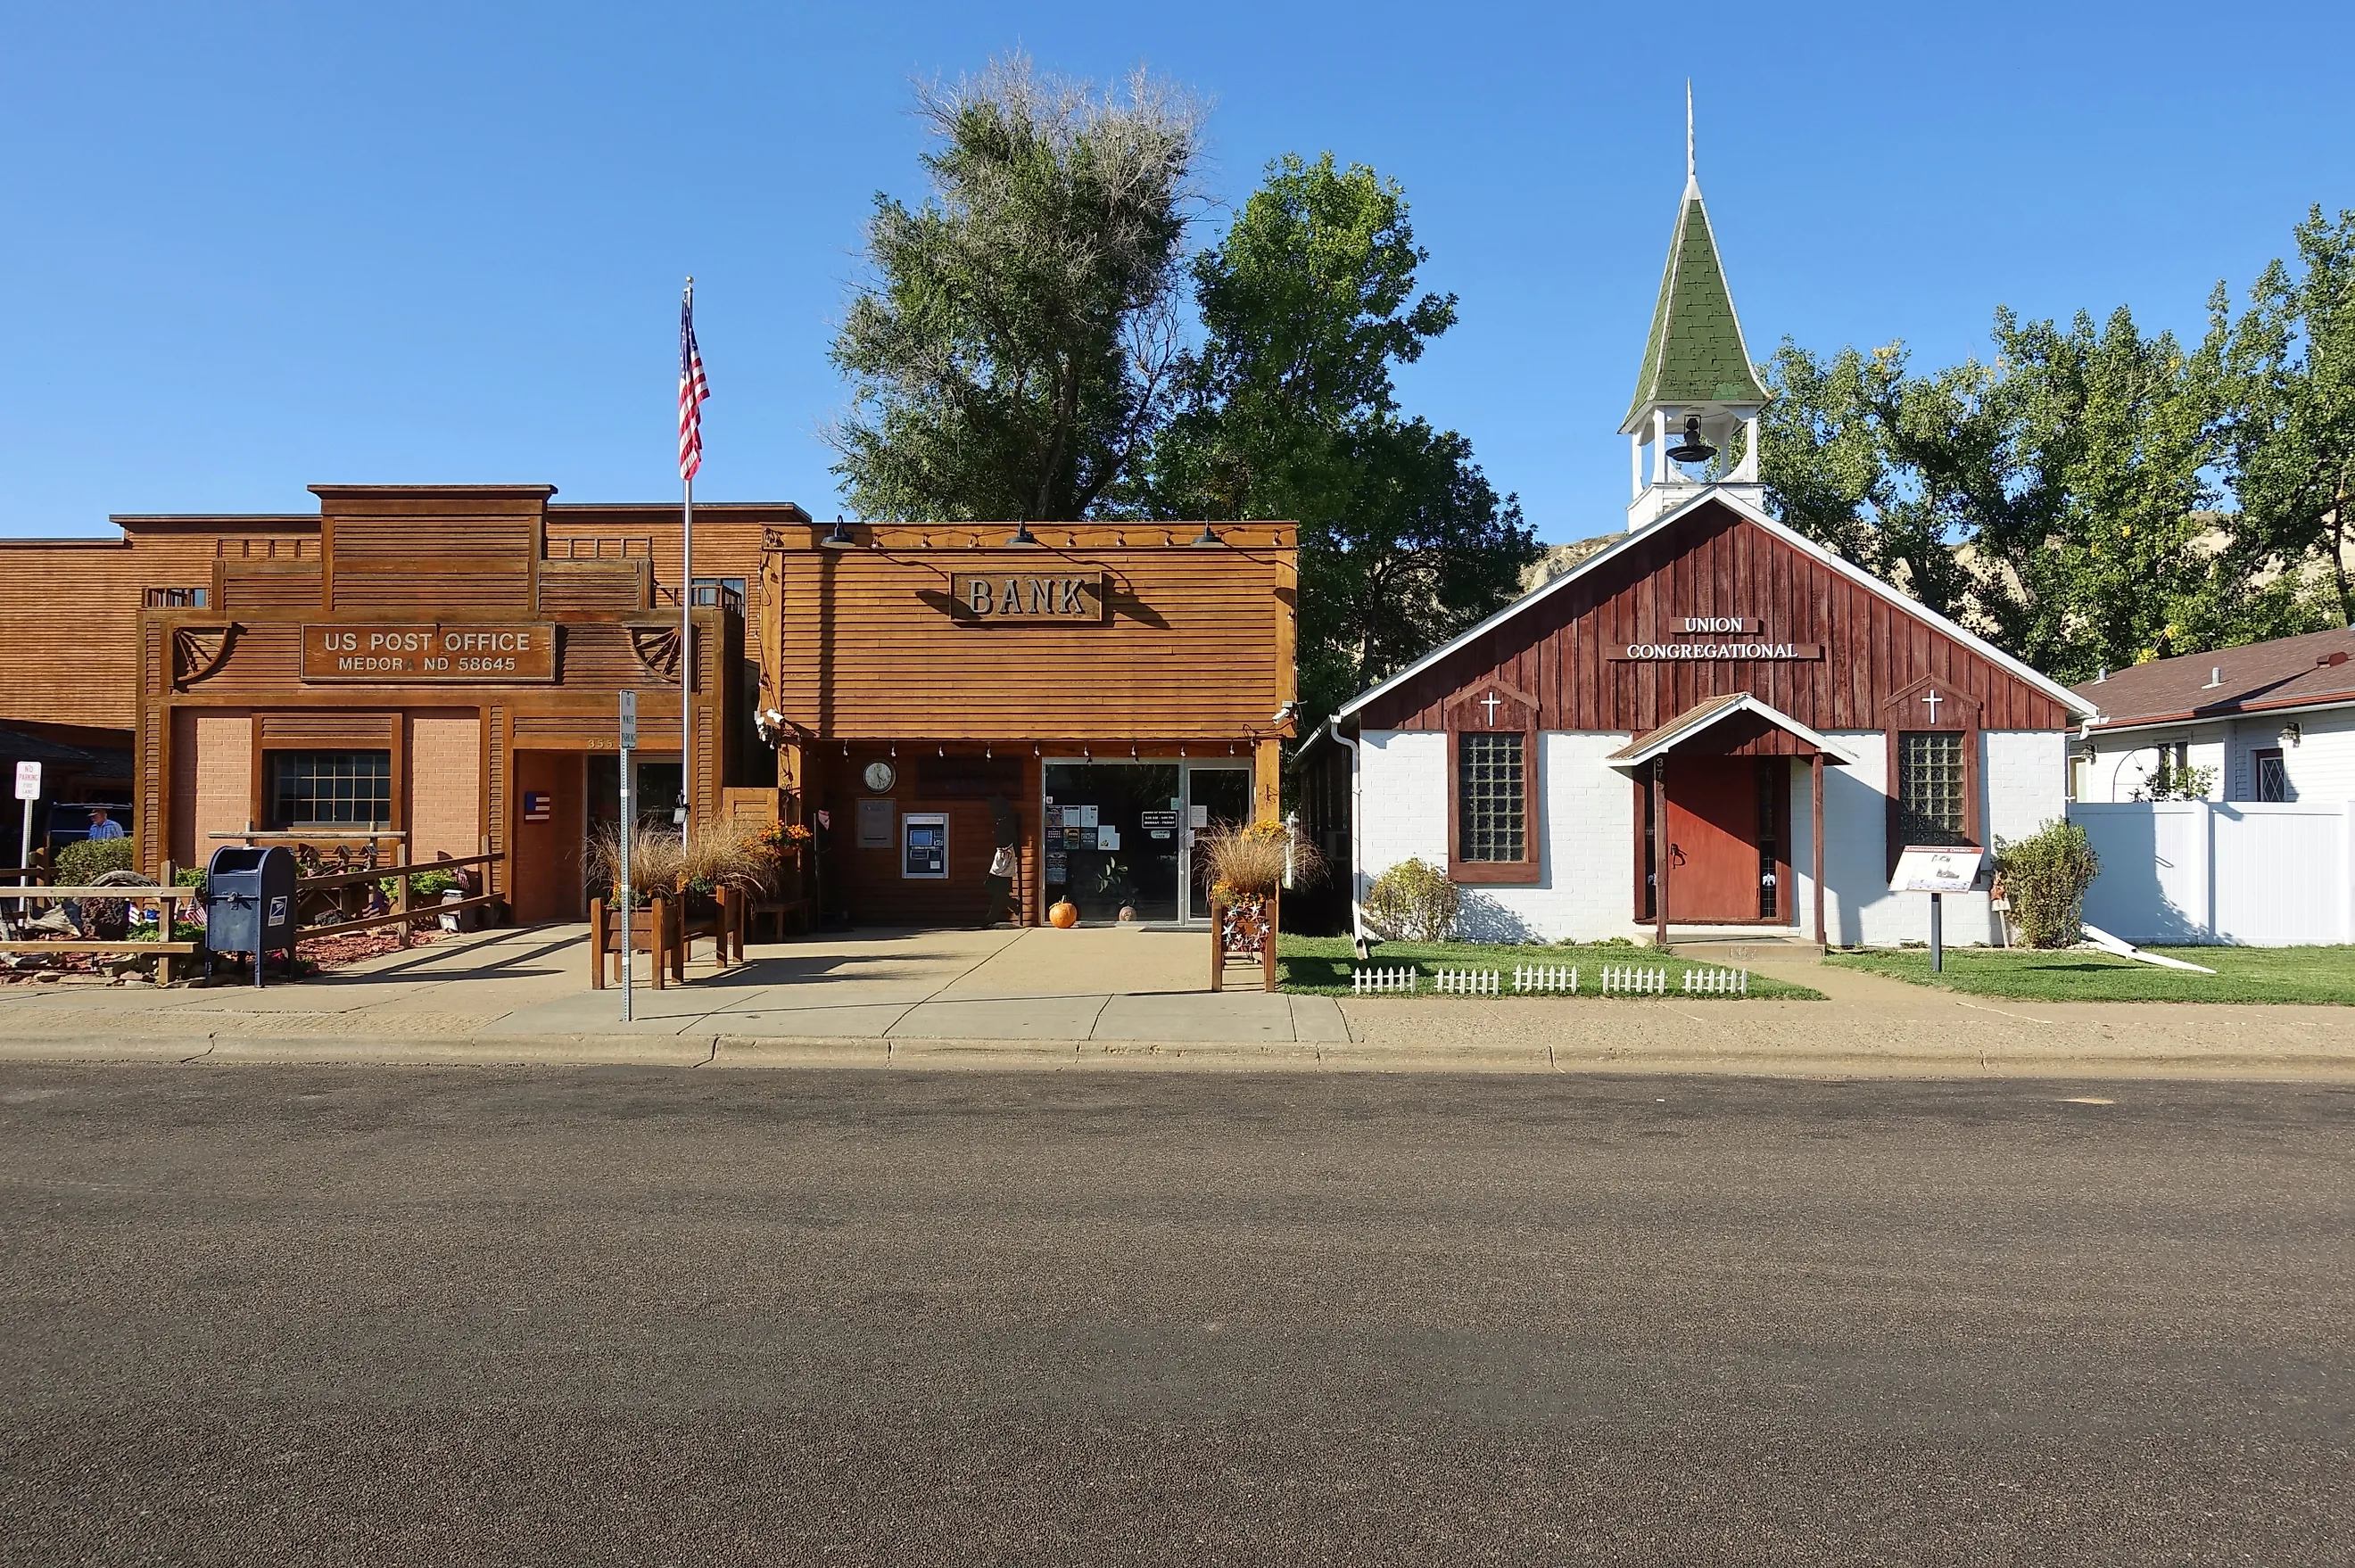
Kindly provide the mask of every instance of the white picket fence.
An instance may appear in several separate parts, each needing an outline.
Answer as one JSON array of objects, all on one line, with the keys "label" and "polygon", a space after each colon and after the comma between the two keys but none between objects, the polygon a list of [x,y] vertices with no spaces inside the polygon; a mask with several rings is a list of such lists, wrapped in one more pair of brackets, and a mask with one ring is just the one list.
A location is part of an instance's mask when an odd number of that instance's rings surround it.
[{"label": "white picket fence", "polygon": [[1515,966],[1513,988],[1516,993],[1578,994],[1580,971],[1575,965],[1525,965]]},{"label": "white picket fence", "polygon": [[1747,970],[1719,968],[1694,968],[1686,970],[1683,978],[1683,991],[1689,995],[1747,995]]},{"label": "white picket fence", "polygon": [[1420,971],[1411,965],[1385,968],[1356,968],[1353,972],[1353,991],[1358,995],[1400,993],[1412,994],[1418,990]]},{"label": "white picket fence", "polygon": [[1440,967],[1435,968],[1433,990],[1437,994],[1495,996],[1499,994],[1499,971],[1493,969]]},{"label": "white picket fence", "polygon": [[1602,971],[1602,995],[1665,994],[1667,989],[1667,971],[1665,967],[1646,968],[1634,965],[1604,965]]}]

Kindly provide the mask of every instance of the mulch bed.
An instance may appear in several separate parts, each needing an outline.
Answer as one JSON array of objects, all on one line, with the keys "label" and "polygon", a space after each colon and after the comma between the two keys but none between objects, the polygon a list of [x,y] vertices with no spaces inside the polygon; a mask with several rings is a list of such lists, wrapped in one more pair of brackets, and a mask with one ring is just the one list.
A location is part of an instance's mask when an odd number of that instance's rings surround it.
[{"label": "mulch bed", "polygon": [[[401,950],[397,932],[379,928],[346,933],[325,934],[304,938],[298,949],[298,965],[301,975],[333,969]],[[60,954],[19,955],[40,958],[38,968],[0,969],[0,987],[53,984],[70,977],[81,983],[115,982],[113,968],[123,956],[109,955]],[[444,934],[436,923],[411,932],[410,947],[428,945]]]}]

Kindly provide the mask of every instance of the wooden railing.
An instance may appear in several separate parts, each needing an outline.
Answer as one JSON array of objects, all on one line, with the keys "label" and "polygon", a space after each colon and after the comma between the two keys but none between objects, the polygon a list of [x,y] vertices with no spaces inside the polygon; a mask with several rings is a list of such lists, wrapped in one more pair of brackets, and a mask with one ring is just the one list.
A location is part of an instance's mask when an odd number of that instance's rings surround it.
[{"label": "wooden railing", "polygon": [[581,560],[650,558],[654,552],[653,537],[570,536],[547,538],[546,553],[548,559]]},{"label": "wooden railing", "polygon": [[169,940],[177,905],[201,899],[197,889],[174,886],[13,886],[0,887],[0,908],[13,902],[20,907],[28,901],[111,900],[134,906],[156,905],[158,936],[155,939],[76,940],[0,940],[0,954],[100,955],[157,958],[159,984],[170,984],[172,961],[176,956],[192,956],[203,949],[199,942]]},{"label": "wooden railing", "polygon": [[296,940],[391,925],[398,929],[401,947],[409,947],[414,921],[488,906],[498,901],[498,894],[485,893],[459,900],[417,906],[412,902],[411,880],[420,875],[453,872],[479,865],[485,868],[484,881],[488,882],[488,869],[504,859],[500,853],[485,853],[473,857],[330,872],[298,879],[296,885],[298,912],[303,893],[370,886],[396,880],[389,912],[374,916],[362,914],[299,926]]}]

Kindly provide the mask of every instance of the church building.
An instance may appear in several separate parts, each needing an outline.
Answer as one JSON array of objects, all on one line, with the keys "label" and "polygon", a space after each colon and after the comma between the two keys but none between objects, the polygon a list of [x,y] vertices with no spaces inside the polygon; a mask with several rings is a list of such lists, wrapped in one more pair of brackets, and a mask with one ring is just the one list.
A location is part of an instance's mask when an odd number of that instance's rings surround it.
[{"label": "church building", "polygon": [[[1894,944],[1927,936],[1928,898],[1888,891],[1900,848],[1911,845],[1995,847],[2064,816],[2070,734],[2092,704],[1776,520],[1765,510],[1758,466],[1760,417],[1768,399],[1742,332],[1699,186],[1689,170],[1628,417],[1633,496],[1623,538],[1343,706],[1317,744],[1348,756],[1348,862],[1359,909],[1374,878],[1412,857],[1444,869],[1460,895],[1459,936],[1500,941],[1769,937],[1844,945]],[[1984,943],[1997,935],[1983,874],[1979,891],[1945,898],[1945,940]]]}]

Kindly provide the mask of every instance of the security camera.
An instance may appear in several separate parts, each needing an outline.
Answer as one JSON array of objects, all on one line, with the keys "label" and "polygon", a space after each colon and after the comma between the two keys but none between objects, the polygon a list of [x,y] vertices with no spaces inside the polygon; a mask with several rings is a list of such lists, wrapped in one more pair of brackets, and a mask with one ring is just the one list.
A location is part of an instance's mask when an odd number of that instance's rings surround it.
[{"label": "security camera", "polygon": [[1286,700],[1272,717],[1269,722],[1273,724],[1280,724],[1297,714],[1300,706],[1297,700]]}]

